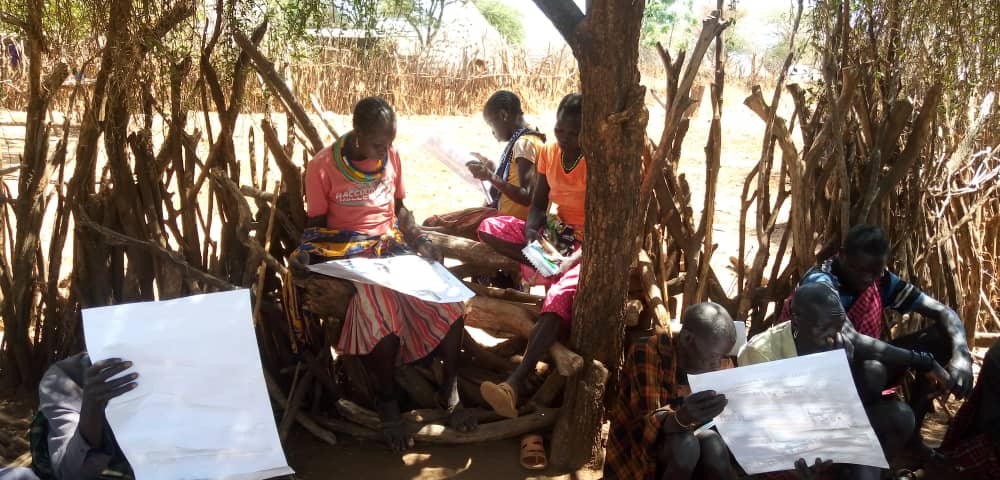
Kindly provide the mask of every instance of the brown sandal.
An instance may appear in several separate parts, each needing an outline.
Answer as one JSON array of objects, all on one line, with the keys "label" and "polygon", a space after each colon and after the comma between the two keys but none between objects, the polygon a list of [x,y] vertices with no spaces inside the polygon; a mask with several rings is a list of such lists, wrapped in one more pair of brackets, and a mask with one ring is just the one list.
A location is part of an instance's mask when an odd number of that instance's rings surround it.
[{"label": "brown sandal", "polygon": [[504,383],[497,384],[487,381],[481,384],[480,391],[483,398],[493,409],[498,414],[504,417],[510,418],[514,418],[518,417],[517,405],[517,394],[511,385]]},{"label": "brown sandal", "polygon": [[529,470],[544,470],[547,466],[547,461],[543,438],[539,435],[535,434],[529,434],[522,438],[520,449],[520,462],[522,467]]}]

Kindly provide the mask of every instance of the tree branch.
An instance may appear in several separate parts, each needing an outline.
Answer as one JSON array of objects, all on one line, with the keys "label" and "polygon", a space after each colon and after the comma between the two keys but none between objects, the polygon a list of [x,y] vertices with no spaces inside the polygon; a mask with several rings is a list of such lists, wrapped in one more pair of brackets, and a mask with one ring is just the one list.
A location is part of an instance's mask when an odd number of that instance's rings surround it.
[{"label": "tree branch", "polygon": [[178,253],[151,242],[134,238],[111,229],[95,222],[81,210],[74,213],[76,220],[81,226],[92,230],[106,238],[109,244],[133,245],[147,249],[151,253],[175,264],[183,273],[189,277],[222,290],[232,290],[238,287],[224,280],[191,265]]},{"label": "tree branch", "polygon": [[0,12],[0,21],[21,29],[24,33],[29,33],[31,30],[27,22],[10,14],[4,12]]},{"label": "tree branch", "polygon": [[572,0],[533,0],[536,5],[557,29],[568,44],[572,47],[574,42],[576,28],[585,16],[584,14]]},{"label": "tree branch", "polygon": [[231,34],[235,42],[249,57],[254,67],[258,72],[266,85],[276,93],[287,111],[291,114],[297,125],[309,141],[306,147],[311,149],[311,153],[315,154],[325,147],[321,137],[302,106],[296,98],[290,88],[276,71],[273,63],[262,54],[249,38],[239,31],[235,31]]},{"label": "tree branch", "polygon": [[179,24],[196,13],[195,3],[189,0],[175,5],[163,13],[157,21],[147,29],[142,36],[141,41],[142,48],[146,53],[150,50],[158,43],[162,41],[164,36],[172,30]]}]

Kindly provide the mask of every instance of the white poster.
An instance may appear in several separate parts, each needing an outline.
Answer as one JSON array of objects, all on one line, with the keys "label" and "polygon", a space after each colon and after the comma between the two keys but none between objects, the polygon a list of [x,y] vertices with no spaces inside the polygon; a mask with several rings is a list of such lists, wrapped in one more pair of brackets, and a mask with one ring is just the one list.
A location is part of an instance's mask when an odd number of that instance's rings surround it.
[{"label": "white poster", "polygon": [[803,458],[810,464],[817,458],[838,462],[888,468],[881,446],[871,426],[857,392],[843,349],[827,352],[708,373],[688,376],[692,392],[713,390],[726,396],[728,403],[724,411],[715,420],[717,429],[739,463],[748,474],[754,474],[793,469],[795,460]]},{"label": "white poster", "polygon": [[482,191],[488,203],[491,199],[489,194],[490,188],[488,184],[473,177],[466,164],[472,161],[478,161],[476,158],[460,149],[448,144],[439,136],[431,136],[426,139],[423,145],[427,152],[431,154],[431,157],[437,160],[454,174],[460,178],[466,183],[475,189]]},{"label": "white poster", "polygon": [[280,443],[265,383],[253,325],[249,291],[239,290],[186,297],[169,301],[138,303],[82,310],[84,331],[89,355],[94,362],[110,358],[121,358],[134,363],[129,372],[138,372],[137,388],[109,401],[106,414],[117,441],[139,480],[185,480],[206,479],[259,480],[291,474]]},{"label": "white poster", "polygon": [[335,260],[308,266],[309,270],[325,275],[367,284],[380,285],[404,294],[416,297],[429,302],[442,303],[462,302],[476,295],[437,261],[431,262],[417,255],[401,255],[387,258],[359,258]]}]

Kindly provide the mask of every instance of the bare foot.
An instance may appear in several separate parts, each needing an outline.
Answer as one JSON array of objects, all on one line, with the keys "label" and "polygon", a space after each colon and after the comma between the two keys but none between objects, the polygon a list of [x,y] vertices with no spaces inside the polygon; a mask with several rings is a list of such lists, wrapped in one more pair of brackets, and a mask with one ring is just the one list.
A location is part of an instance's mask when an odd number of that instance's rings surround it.
[{"label": "bare foot", "polygon": [[399,454],[403,452],[408,448],[413,446],[413,440],[407,432],[403,421],[401,415],[397,400],[393,399],[385,401],[377,401],[376,404],[380,421],[380,430],[384,440],[389,448],[395,453]]},{"label": "bare foot", "polygon": [[475,414],[471,411],[462,407],[461,405],[458,405],[451,409],[448,421],[450,427],[460,432],[465,433],[471,432],[477,428],[478,424],[478,419]]}]

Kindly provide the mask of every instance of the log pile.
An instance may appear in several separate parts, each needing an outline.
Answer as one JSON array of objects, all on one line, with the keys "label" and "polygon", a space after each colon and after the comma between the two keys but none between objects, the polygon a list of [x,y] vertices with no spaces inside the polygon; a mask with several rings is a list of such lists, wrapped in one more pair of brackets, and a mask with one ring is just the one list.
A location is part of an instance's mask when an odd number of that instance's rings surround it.
[{"label": "log pile", "polygon": [[[511,420],[499,419],[479,395],[479,384],[484,381],[500,382],[507,378],[521,360],[521,355],[539,314],[544,297],[511,289],[500,289],[481,285],[468,280],[473,276],[499,270],[517,271],[518,264],[483,244],[439,233],[432,233],[433,239],[453,265],[448,268],[478,295],[466,301],[465,326],[480,329],[504,341],[491,347],[485,347],[468,334],[464,337],[459,372],[459,386],[464,405],[475,410],[482,425],[475,432],[465,433],[448,428],[440,410],[435,410],[441,371],[440,363],[404,365],[397,370],[397,384],[406,397],[404,404],[411,408],[404,416],[416,442],[449,444],[489,441],[552,428],[567,378],[584,366],[584,359],[558,341],[528,379],[529,389],[522,393],[521,417]],[[372,411],[374,399],[363,367],[357,358],[325,356],[326,365],[318,365],[317,352],[328,352],[335,343],[348,303],[356,291],[349,282],[295,268],[294,282],[302,291],[301,304],[315,316],[316,324],[308,326],[312,339],[320,343],[299,366],[286,369],[292,371],[293,383],[287,396],[272,378],[268,380],[271,393],[285,411],[279,430],[283,439],[292,423],[296,423],[328,443],[334,441],[332,434],[345,434],[362,438],[379,439],[377,415]],[[631,279],[635,297],[629,301],[627,323],[634,328],[641,318],[655,317],[659,323],[667,321],[662,296],[649,273],[650,261],[643,258]],[[316,408],[328,408],[323,414],[304,413],[302,404],[310,398],[310,388],[339,392],[337,397],[328,399]],[[339,372],[340,386],[337,378],[326,372]],[[321,383],[334,384],[325,389]]]}]

